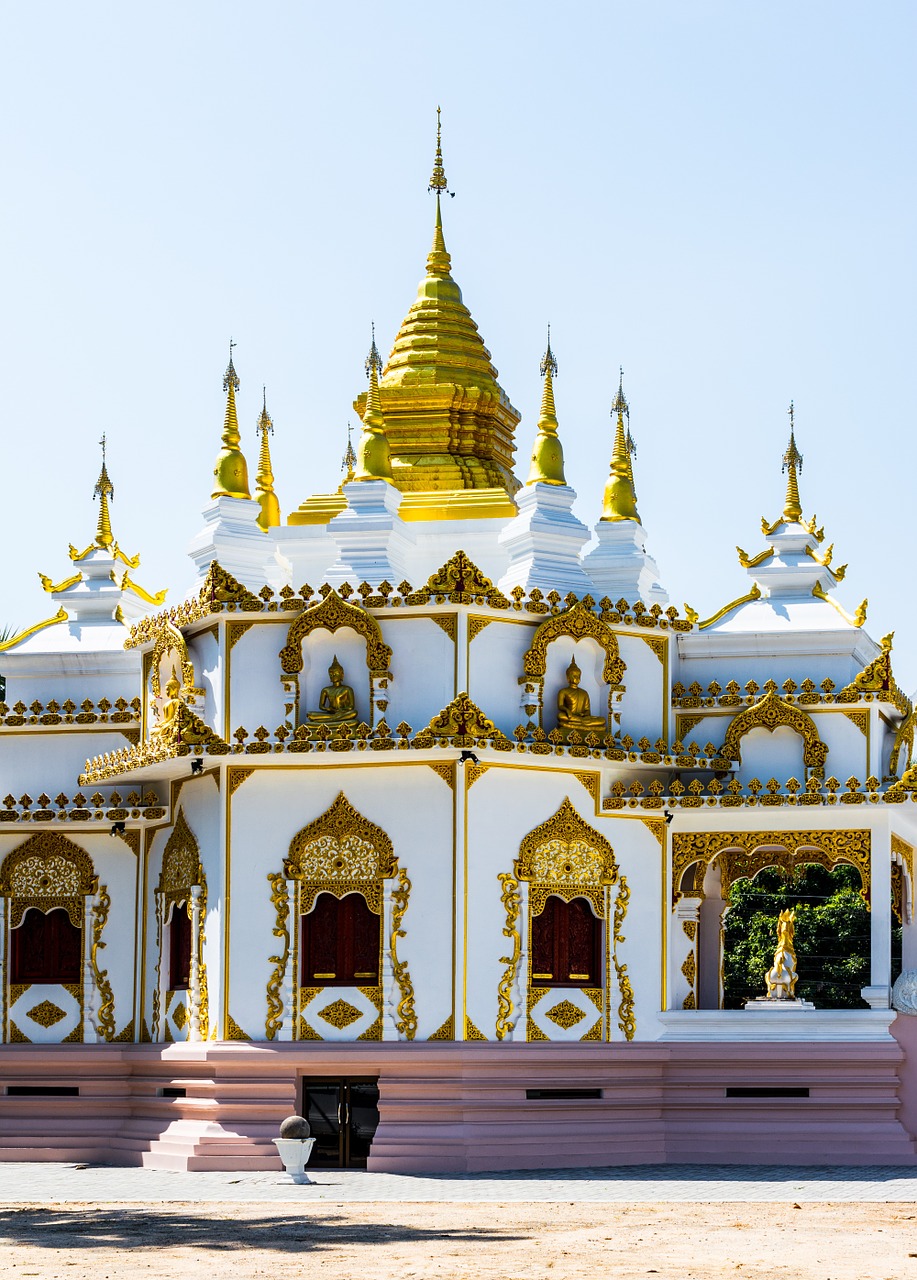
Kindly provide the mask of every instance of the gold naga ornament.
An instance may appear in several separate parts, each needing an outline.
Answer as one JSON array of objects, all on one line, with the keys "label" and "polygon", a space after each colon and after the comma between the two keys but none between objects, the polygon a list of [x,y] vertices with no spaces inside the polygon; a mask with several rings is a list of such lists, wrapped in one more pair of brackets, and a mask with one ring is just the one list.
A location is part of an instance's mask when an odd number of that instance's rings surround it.
[{"label": "gold naga ornament", "polygon": [[794,945],[795,910],[785,909],[779,913],[777,930],[778,942],[774,955],[772,966],[766,975],[767,1000],[795,1000],[795,989],[798,978],[796,967],[796,956]]},{"label": "gold naga ornament", "polygon": [[[621,369],[618,390],[611,409],[611,416],[617,418],[611,462],[611,473],[604,490],[602,521],[632,520],[641,523],[637,507],[632,462],[636,449],[629,427],[629,406],[623,391],[623,369]],[[625,415],[628,421],[627,430],[624,424]]]},{"label": "gold naga ornament", "polygon": [[247,464],[240,448],[241,441],[234,393],[239,389],[240,381],[234,367],[232,351],[235,344],[231,339],[229,361],[223,380],[223,388],[227,395],[227,399],[222,438],[222,449],[218,455],[214,469],[215,486],[211,496],[214,500],[221,497],[250,499]]},{"label": "gold naga ornament", "polygon": [[527,484],[540,483],[555,485],[565,485],[563,449],[559,437],[552,379],[557,376],[558,370],[557,362],[550,345],[550,326],[548,326],[547,348],[540,364],[540,373],[544,380],[543,396]]}]

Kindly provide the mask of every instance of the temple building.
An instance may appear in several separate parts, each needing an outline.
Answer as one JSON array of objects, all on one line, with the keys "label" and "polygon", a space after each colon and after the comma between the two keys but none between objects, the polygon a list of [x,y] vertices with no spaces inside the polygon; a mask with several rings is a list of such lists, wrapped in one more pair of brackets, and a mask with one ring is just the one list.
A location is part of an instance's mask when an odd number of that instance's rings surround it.
[{"label": "temple building", "polygon": [[[871,638],[864,603],[850,613],[838,596],[845,571],[803,497],[793,409],[787,449],[758,495],[772,509],[750,554],[738,548],[737,597],[706,619],[671,604],[637,508],[639,468],[623,374],[609,374],[608,476],[580,500],[594,527],[574,516],[550,336],[540,367],[543,391],[537,424],[524,430],[454,277],[440,206],[447,181],[437,132],[434,237],[419,290],[383,362],[374,334],[354,405],[362,423],[336,490],[294,494],[272,468],[268,399],[261,397],[254,482],[243,449],[233,348],[222,384],[226,411],[206,509],[189,549],[196,581],[184,599],[146,591],[114,535],[118,515],[103,446],[96,533],[60,582],[42,575],[50,616],[0,644],[0,1032],[0,1159],[81,1159],[185,1169],[279,1169],[273,1142],[280,1120],[297,1110],[311,1119],[318,1162],[392,1170],[484,1170],[670,1161],[909,1164],[917,1157],[917,927],[914,916],[917,768],[911,768],[915,711],[893,676],[893,637]],[[724,929],[735,885],[773,867],[851,867],[868,914],[869,975],[851,1009],[792,999],[789,915],[774,972],[747,1007],[724,1008]]]}]

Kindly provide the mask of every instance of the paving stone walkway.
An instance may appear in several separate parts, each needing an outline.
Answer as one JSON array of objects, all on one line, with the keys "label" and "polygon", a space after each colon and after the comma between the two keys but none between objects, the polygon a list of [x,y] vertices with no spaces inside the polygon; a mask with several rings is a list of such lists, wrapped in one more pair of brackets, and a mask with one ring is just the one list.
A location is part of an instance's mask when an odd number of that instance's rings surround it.
[{"label": "paving stone walkway", "polygon": [[188,1173],[56,1163],[0,1163],[0,1204],[87,1202],[103,1203],[290,1202],[543,1202],[665,1203],[670,1202],[917,1202],[917,1168],[863,1167],[811,1167],[775,1169],[771,1166],[644,1166],[623,1168],[531,1171],[501,1173],[408,1175],[336,1170],[309,1170],[314,1185],[296,1186],[282,1173]]}]

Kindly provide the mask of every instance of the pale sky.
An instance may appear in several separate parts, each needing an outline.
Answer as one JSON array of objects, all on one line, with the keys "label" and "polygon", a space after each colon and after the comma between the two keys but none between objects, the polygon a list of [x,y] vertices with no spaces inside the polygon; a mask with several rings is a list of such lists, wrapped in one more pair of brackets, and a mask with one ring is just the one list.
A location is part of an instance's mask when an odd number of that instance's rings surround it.
[{"label": "pale sky", "polygon": [[555,395],[577,514],[590,527],[597,521],[612,442],[610,407],[622,363],[632,415],[640,512],[668,592],[707,615],[749,588],[734,549],[761,550],[760,517],[781,512],[788,401],[795,399],[803,508],[818,515],[848,572],[839,597],[850,612],[867,595],[872,636],[896,629],[896,672],[908,692],[917,684],[917,602],[906,571],[915,458],[913,377],[915,270],[914,4],[814,0],[558,3],[308,3],[6,4],[0,82],[3,194],[0,204],[0,414],[4,443],[4,623],[26,626],[53,612],[36,574],[69,575],[68,542],[85,546],[94,535],[100,433],[108,435],[115,533],[125,551],[144,557],[135,579],[178,600],[192,579],[185,551],[208,501],[223,415],[222,374],[233,335],[244,446],[254,476],[262,382],[275,423],[274,468],[284,516],[310,494],[336,488],[373,319],[384,356],[416,291],[431,238],[434,204],[427,192],[440,102],[446,172],[456,196],[443,210],[452,267],[512,401],[522,411],[516,469],[524,480],[541,390],[538,368],[548,321],[560,369]]}]

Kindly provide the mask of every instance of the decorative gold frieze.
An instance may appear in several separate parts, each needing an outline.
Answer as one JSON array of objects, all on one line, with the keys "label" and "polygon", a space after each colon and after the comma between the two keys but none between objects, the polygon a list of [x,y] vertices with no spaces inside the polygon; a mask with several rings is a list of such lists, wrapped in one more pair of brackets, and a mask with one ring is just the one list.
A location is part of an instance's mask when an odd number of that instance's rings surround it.
[{"label": "decorative gold frieze", "polygon": [[483,629],[496,619],[478,616],[470,616],[468,619],[468,640],[470,644]]},{"label": "decorative gold frieze", "polygon": [[868,710],[848,710],[844,709],[843,713],[852,723],[856,725],[863,735],[868,737],[869,729],[869,720],[870,714]]},{"label": "decorative gold frieze", "polygon": [[470,698],[464,690],[429,722],[428,726],[415,737],[413,745],[418,748],[435,746],[438,739],[444,739],[459,747],[470,747],[481,741],[485,740],[498,749],[510,749],[511,744],[509,740]]},{"label": "decorative gold frieze", "polygon": [[427,1038],[431,1041],[454,1041],[454,1028],[452,1015],[450,1014],[441,1026],[432,1034]]},{"label": "decorative gold frieze", "polygon": [[231,1041],[250,1041],[251,1037],[247,1035],[231,1016],[231,1014],[227,1014],[227,1039]]},{"label": "decorative gold frieze", "polygon": [[457,633],[457,615],[453,613],[448,614],[434,614],[430,615],[431,620],[444,632],[453,643],[456,641]]},{"label": "decorative gold frieze", "polygon": [[470,789],[478,779],[482,777],[487,772],[491,766],[485,764],[469,762],[465,767],[466,788]]},{"label": "decorative gold frieze", "polygon": [[486,1037],[480,1032],[470,1018],[466,1014],[465,1023],[465,1041],[486,1041]]},{"label": "decorative gold frieze", "polygon": [[667,650],[667,641],[664,637],[654,636],[640,635],[640,639],[653,651],[660,663],[664,663]]},{"label": "decorative gold frieze", "polygon": [[251,621],[245,622],[231,622],[227,624],[227,647],[230,652],[242,637],[255,623]]},{"label": "decorative gold frieze", "polygon": [[536,630],[530,648],[523,657],[523,672],[529,678],[545,677],[547,665],[547,649],[552,642],[562,636],[567,636],[577,640],[588,638],[595,640],[605,653],[603,672],[603,681],[613,688],[620,685],[624,675],[625,665],[619,654],[618,644],[614,632],[598,619],[592,609],[586,607],[582,601],[578,601],[570,609],[547,618]]},{"label": "decorative gold frieze", "polygon": [[447,762],[427,762],[429,767],[443,779],[450,788],[454,790],[455,780],[454,776],[455,772],[455,765],[452,760]]}]

